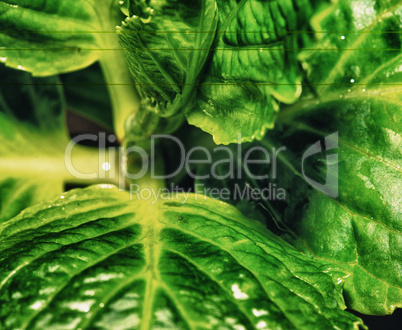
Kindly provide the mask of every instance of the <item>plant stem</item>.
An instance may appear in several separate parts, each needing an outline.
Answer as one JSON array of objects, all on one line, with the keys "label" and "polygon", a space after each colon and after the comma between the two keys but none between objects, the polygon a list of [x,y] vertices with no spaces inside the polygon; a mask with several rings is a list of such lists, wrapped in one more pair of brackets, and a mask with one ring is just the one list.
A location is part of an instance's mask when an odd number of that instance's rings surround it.
[{"label": "plant stem", "polygon": [[106,49],[100,54],[100,63],[106,81],[110,96],[113,110],[114,128],[116,136],[120,142],[123,140],[125,133],[124,125],[127,117],[134,112],[138,112],[140,105],[140,96],[131,77],[124,55],[124,51],[120,49],[120,45],[118,44],[117,35],[112,33],[103,35],[104,38],[103,43]]},{"label": "plant stem", "polygon": [[[131,191],[131,187],[137,187],[140,189],[149,189],[155,191],[162,189],[166,187],[165,180],[161,178],[164,172],[164,163],[160,153],[155,151],[154,159],[149,159],[150,161],[146,167],[142,162],[143,160],[130,154],[129,153],[126,160],[121,160],[123,164],[127,164],[127,169],[124,169],[129,173],[126,177]],[[147,142],[144,142],[144,145],[136,144],[136,147],[140,147],[149,155],[151,151],[150,150]],[[132,175],[139,174],[144,168],[148,169],[143,174],[137,178],[132,177],[130,178],[130,174]]]},{"label": "plant stem", "polygon": [[100,34],[97,36],[98,42],[102,49],[98,56],[111,99],[114,125],[114,132],[121,143],[125,135],[125,123],[126,119],[129,115],[138,111],[140,106],[140,93],[131,77],[124,53],[124,50],[120,47],[116,30],[116,26],[120,24],[122,19],[118,1],[114,0],[103,0],[96,9],[101,20],[102,29],[110,33]]}]

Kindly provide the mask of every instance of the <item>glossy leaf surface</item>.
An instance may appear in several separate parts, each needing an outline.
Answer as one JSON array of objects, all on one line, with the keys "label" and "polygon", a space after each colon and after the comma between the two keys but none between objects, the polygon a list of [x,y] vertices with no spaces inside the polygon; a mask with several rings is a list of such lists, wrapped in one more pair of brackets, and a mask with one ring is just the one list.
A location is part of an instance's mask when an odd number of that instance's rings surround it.
[{"label": "glossy leaf surface", "polygon": [[[139,105],[138,95],[130,75],[116,35],[116,26],[122,22],[117,0],[108,0],[96,1],[92,0],[82,1],[69,0],[65,1],[51,0],[8,0],[0,2],[0,61],[13,68],[30,72],[33,76],[42,77],[71,72],[86,68],[95,62],[100,61],[113,108],[114,132],[120,140],[124,137],[124,122],[128,115],[134,111]],[[79,87],[85,89],[87,84],[80,81]],[[97,84],[105,84],[101,80]],[[88,87],[88,94],[92,87]]]},{"label": "glossy leaf surface", "polygon": [[[70,0],[61,2],[56,0],[40,0],[36,1],[24,0],[7,0],[0,3],[0,54],[2,61],[12,68],[30,71],[35,76],[47,76],[84,68],[99,59],[100,52],[92,49],[97,49],[105,47],[105,41],[110,40],[110,33],[114,31],[114,26],[109,25],[114,16],[113,11],[108,12],[115,0],[97,1],[78,1]],[[109,32],[105,34],[99,33],[106,30]]]},{"label": "glossy leaf surface", "polygon": [[[318,104],[306,100],[283,114],[283,122],[287,123],[286,127],[294,127],[294,134],[286,141],[301,139],[301,135],[327,136],[335,131],[339,131],[339,197],[334,200],[317,191],[308,193],[310,204],[302,211],[302,217],[294,227],[315,255],[348,265],[351,275],[345,282],[346,300],[349,306],[364,313],[373,314],[389,314],[397,307],[402,307],[402,284],[400,275],[402,267],[402,207],[402,146],[401,142],[402,124],[401,110],[402,94],[402,40],[400,30],[402,19],[402,4],[398,1],[381,1],[373,2],[361,0],[356,2],[341,1],[319,22],[321,30],[345,27],[350,33],[338,36],[334,34],[326,35],[319,46],[331,49],[327,56],[317,53],[305,59],[310,79],[315,82],[332,83],[315,87],[316,93],[321,96]],[[324,169],[326,162],[324,158],[320,166],[316,161],[313,165],[320,174],[322,184],[333,164]],[[292,199],[294,214],[299,213],[297,201]],[[290,211],[286,221],[293,223],[292,216]],[[311,170],[308,175],[314,175]]]},{"label": "glossy leaf surface", "polygon": [[[144,1],[138,0],[123,4],[123,10],[128,16],[120,30],[120,40],[125,49],[131,72],[141,85],[150,103],[155,105],[154,111],[163,116],[169,116],[178,112],[184,112],[190,124],[197,126],[213,135],[216,142],[225,144],[237,141],[239,132],[242,136],[242,141],[261,139],[268,128],[272,128],[279,108],[278,102],[292,103],[296,101],[301,91],[297,62],[297,36],[286,32],[295,30],[298,22],[300,28],[309,24],[304,19],[304,13],[311,7],[301,1],[294,3],[286,2],[248,0],[242,1],[215,1],[211,0],[183,1]],[[296,16],[296,9],[302,12],[298,20]]]},{"label": "glossy leaf surface", "polygon": [[[292,103],[296,101],[301,90],[296,58],[296,38],[295,34],[285,32],[297,30],[297,16],[292,3],[287,1],[260,1],[256,0],[240,1],[216,1],[219,14],[219,23],[212,53],[197,91],[196,107],[186,115],[190,124],[197,126],[213,135],[215,142],[225,144],[238,142],[238,135],[241,134],[241,142],[262,138],[267,130],[273,128],[279,106],[278,102]],[[301,8],[302,13],[307,8]]]},{"label": "glossy leaf surface", "polygon": [[317,327],[350,329],[357,328],[361,321],[354,316],[341,310],[342,300],[329,275],[322,272],[313,260],[301,254],[252,220],[245,218],[234,208],[226,204],[199,196],[178,194],[157,200],[130,199],[129,194],[106,185],[71,191],[52,201],[27,209],[17,217],[0,225],[0,248],[1,254],[0,281],[1,323],[7,328],[49,329],[54,328],[157,328],[170,329],[174,327],[197,329],[224,327],[251,328],[306,328]]},{"label": "glossy leaf surface", "polygon": [[126,56],[132,76],[141,84],[142,89],[150,104],[154,105],[154,111],[163,116],[171,116],[192,107],[195,94],[194,85],[198,80],[212,44],[217,23],[215,2],[202,0],[186,1],[153,1],[136,0],[130,1],[129,16],[118,30],[121,44],[126,50]]},{"label": "glossy leaf surface", "polygon": [[[249,212],[257,207],[260,212],[266,210],[269,218],[273,215],[280,227],[289,226],[296,236],[290,240],[305,252],[333,263],[330,271],[334,274],[343,274],[345,298],[348,307],[367,314],[391,314],[396,307],[401,307],[402,297],[402,284],[400,275],[402,267],[402,216],[401,202],[402,181],[401,108],[402,58],[400,54],[401,38],[397,32],[401,21],[401,7],[399,3],[358,1],[356,5],[340,1],[322,16],[320,31],[344,25],[347,17],[349,31],[357,31],[343,35],[328,34],[322,39],[320,47],[328,47],[327,56],[319,52],[305,58],[304,67],[310,67],[309,78],[315,82],[336,82],[331,84],[313,86],[315,97],[306,92],[303,100],[283,111],[278,118],[278,129],[264,140],[262,145],[272,156],[271,147],[285,147],[271,163],[258,169],[258,175],[270,174],[269,180],[255,180],[246,175],[245,183],[254,188],[266,188],[270,183],[286,190],[285,201],[273,200],[263,201],[264,209],[257,203],[250,202],[244,209]],[[363,19],[359,10],[363,5],[371,15]],[[318,142],[315,153],[308,157],[306,150]],[[208,186],[215,185],[221,187],[223,183],[209,182]],[[344,50],[359,47],[355,51]],[[274,165],[278,171],[273,172]]]}]

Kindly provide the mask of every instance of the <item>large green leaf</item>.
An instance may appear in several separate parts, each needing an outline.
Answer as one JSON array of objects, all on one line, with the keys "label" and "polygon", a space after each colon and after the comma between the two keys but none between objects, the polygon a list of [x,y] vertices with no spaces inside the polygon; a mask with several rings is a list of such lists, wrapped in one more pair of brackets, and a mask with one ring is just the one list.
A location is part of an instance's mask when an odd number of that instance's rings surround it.
[{"label": "large green leaf", "polygon": [[[66,167],[65,158],[65,150],[69,140],[68,134],[65,124],[65,104],[60,81],[57,77],[43,78],[34,78],[28,73],[10,69],[0,64],[1,85],[0,90],[0,223],[14,216],[28,206],[53,197],[63,191],[63,185],[65,181],[80,181],[72,176]],[[98,151],[87,148],[75,146],[72,152],[72,161],[75,168],[83,173],[90,173],[95,169],[101,176],[106,173],[98,168]]]},{"label": "large green leaf", "polygon": [[261,1],[257,0],[237,1],[218,1],[217,3],[219,15],[219,24],[211,58],[207,65],[206,71],[197,90],[196,106],[187,115],[189,123],[197,126],[213,135],[215,142],[227,144],[238,141],[238,134],[241,133],[242,141],[249,141],[262,138],[268,128],[273,128],[279,106],[277,101],[288,103],[292,103],[298,99],[301,89],[296,58],[297,39],[295,34],[286,32],[304,28],[297,25],[297,13],[291,1]]},{"label": "large green leaf", "polygon": [[[402,247],[402,146],[401,142],[402,124],[401,108],[402,100],[402,40],[400,32],[402,21],[402,6],[400,1],[380,1],[374,2],[361,0],[356,2],[341,1],[318,23],[321,30],[345,28],[349,33],[342,35],[328,34],[322,39],[320,47],[328,49],[327,55],[317,53],[305,58],[305,66],[310,68],[309,77],[312,82],[324,84],[315,88],[320,98],[319,102],[307,100],[283,113],[279,121],[285,123],[289,141],[302,140],[302,135],[326,136],[335,131],[339,131],[339,198],[333,199],[317,191],[305,192],[310,202],[306,208],[301,205],[303,199],[288,201],[293,204],[286,217],[315,255],[342,264],[351,275],[345,282],[346,301],[350,307],[367,314],[389,314],[397,307],[402,307],[401,255]],[[325,158],[320,164],[318,160],[313,164],[322,178],[332,169],[330,163],[327,170],[323,169],[326,163]],[[292,214],[301,214],[300,222],[295,223]],[[301,182],[295,179],[294,188]],[[294,167],[300,171],[300,166]]]},{"label": "large green leaf", "polygon": [[[105,47],[105,41],[110,39],[110,32],[114,32],[114,27],[110,20],[112,14],[108,9],[115,0],[109,0],[98,2],[92,0],[86,1],[78,1],[70,0],[61,2],[53,0],[49,1],[45,0],[32,1],[28,0],[8,0],[0,2],[0,54],[3,62],[12,67],[29,71],[36,76],[46,76],[83,68],[98,60],[101,52],[92,49],[97,49]],[[106,30],[109,34],[99,33]]]},{"label": "large green leaf", "polygon": [[[350,307],[367,314],[389,314],[397,307],[402,307],[402,284],[400,276],[402,261],[400,253],[402,240],[401,193],[402,183],[401,126],[400,105],[384,107],[384,99],[368,99],[365,101],[357,100],[330,106],[325,109],[319,108],[314,125],[304,118],[297,118],[299,131],[291,135],[291,139],[303,140],[303,135],[310,133],[317,137],[329,135],[332,130],[339,130],[340,137],[339,162],[339,197],[335,200],[316,190],[310,191],[304,181],[298,164],[289,168],[282,176],[287,176],[287,180],[293,179],[291,186],[295,198],[289,198],[289,206],[284,217],[316,256],[335,261],[335,265],[351,275],[345,282],[346,301]],[[331,169],[331,164],[325,169],[326,159],[314,159],[308,176],[321,183],[326,175]],[[335,125],[328,126],[326,120],[332,120]],[[301,215],[298,222],[294,222],[295,215]],[[326,124],[326,129],[315,129]],[[318,171],[319,175],[314,177],[313,171]],[[396,104],[402,100],[395,99]],[[310,204],[305,205],[307,198]],[[350,111],[358,113],[353,115]]]},{"label": "large green leaf", "polygon": [[[124,138],[124,124],[126,117],[138,107],[138,97],[127,67],[125,60],[116,35],[116,26],[122,22],[117,0],[107,0],[97,1],[93,0],[81,1],[69,0],[65,1],[51,0],[7,0],[0,2],[0,60],[10,67],[30,72],[35,76],[47,76],[79,70],[87,67],[96,61],[100,61],[112,102],[115,132],[119,139]],[[87,86],[86,81],[76,82],[84,90]],[[102,80],[95,83],[102,84]]]},{"label": "large green leaf", "polygon": [[[314,86],[316,97],[306,95],[303,100],[280,113],[277,123],[279,129],[262,143],[272,157],[271,146],[284,146],[288,149],[279,153],[275,161],[277,172],[273,178],[273,164],[262,166],[254,173],[258,175],[269,174],[270,180],[254,180],[243,171],[244,178],[240,183],[259,189],[268,187],[269,183],[276,185],[276,189],[286,188],[286,201],[273,200],[251,201],[243,208],[248,212],[266,209],[280,227],[286,230],[286,224],[291,228],[296,236],[290,236],[293,243],[306,252],[333,263],[329,272],[335,274],[343,273],[345,299],[348,307],[367,314],[391,314],[396,307],[402,307],[401,255],[402,247],[402,146],[401,142],[402,124],[402,66],[400,25],[402,21],[402,7],[400,3],[359,1],[353,3],[341,1],[323,15],[320,30],[334,29],[347,26],[349,33],[339,34],[328,34],[322,39],[320,47],[328,49],[327,55],[317,52],[304,59],[304,67],[309,67],[309,79],[322,85]],[[339,136],[338,159],[325,155],[325,148],[317,154],[305,159],[303,175],[302,161],[305,151],[313,144],[336,132]],[[238,182],[205,181],[206,186],[232,186]],[[323,185],[327,177],[330,185],[317,190],[310,186],[311,179]],[[370,15],[360,16],[363,6]],[[336,141],[328,139],[327,148]],[[220,172],[227,173],[227,169],[222,168]],[[333,154],[336,150],[332,149],[327,152]],[[233,200],[236,205],[240,202]]]},{"label": "large green leaf", "polygon": [[[281,166],[284,171],[278,175],[278,184],[289,188],[291,192],[282,218],[293,228],[309,250],[315,255],[334,262],[334,270],[341,270],[350,275],[345,281],[345,298],[349,307],[367,314],[391,314],[396,307],[402,307],[402,283],[400,275],[402,267],[402,224],[401,193],[402,189],[401,101],[402,89],[393,87],[377,89],[367,86],[366,95],[362,97],[360,88],[353,91],[342,101],[334,101],[311,107],[308,114],[298,117],[284,126],[285,136],[281,143],[291,147],[293,153],[299,156],[296,162],[286,152],[281,159]],[[338,171],[339,181],[334,177],[333,183],[338,184],[339,195],[335,200],[322,191],[310,189],[300,167],[303,149],[303,141],[312,143],[321,138],[329,135],[335,131],[339,131],[339,147],[338,162],[332,162],[321,153],[321,157],[313,157],[304,164],[310,167],[305,172],[308,177],[324,185],[327,174]]]},{"label": "large green leaf", "polygon": [[28,209],[15,218],[0,225],[0,247],[1,255],[0,278],[0,321],[4,328],[39,329],[96,328],[187,329],[226,328],[251,329],[293,329],[330,328],[353,329],[363,325],[358,318],[340,309],[340,296],[330,277],[319,269],[316,262],[303,255],[253,221],[243,217],[236,209],[220,202],[194,195],[178,195],[157,199],[130,199],[129,194],[106,185],[71,191],[49,202]]},{"label": "large green leaf", "polygon": [[296,59],[298,40],[294,30],[301,29],[308,25],[306,14],[312,7],[304,1],[261,1],[257,0],[231,1],[200,0],[186,1],[155,1],[133,0],[126,4],[124,11],[128,16],[120,30],[120,40],[125,49],[132,74],[141,84],[146,95],[154,106],[154,111],[163,116],[169,116],[180,111],[185,113],[190,124],[195,125],[212,134],[217,143],[228,143],[237,141],[238,133],[242,133],[242,141],[249,141],[262,138],[267,128],[273,128],[279,102],[293,103],[298,97],[301,91],[298,74],[298,64]]},{"label": "large green leaf", "polygon": [[[376,97],[363,101],[359,98],[345,102],[325,103],[304,117],[297,117],[294,122],[283,126],[282,138],[274,144],[264,140],[261,145],[243,146],[244,154],[252,147],[264,147],[272,157],[271,147],[276,145],[276,149],[286,145],[286,151],[281,151],[275,163],[277,177],[266,180],[257,180],[249,176],[245,167],[241,169],[241,180],[218,179],[196,180],[199,193],[213,194],[213,188],[230,190],[230,202],[238,207],[244,214],[253,215],[272,229],[284,235],[296,246],[303,251],[329,263],[328,272],[343,282],[345,300],[348,307],[366,314],[391,314],[395,308],[402,307],[402,283],[400,275],[402,266],[402,212],[401,205],[402,195],[401,114],[397,98],[393,107],[388,105],[384,108],[384,99]],[[339,129],[339,140],[338,163],[328,162],[324,153],[306,160],[304,177],[301,166],[303,153],[310,145]],[[327,173],[334,173],[338,166],[339,180],[338,185],[339,195],[335,200],[323,191],[314,189],[307,180],[312,180],[324,185]],[[224,158],[214,158],[212,163],[223,162],[215,170],[221,176],[231,173],[230,164],[226,158],[226,152]],[[270,164],[250,170],[253,175],[272,175],[274,165]],[[210,169],[205,168],[197,173],[204,176],[211,173]],[[237,159],[236,148],[232,148],[233,159]],[[231,171],[239,174],[239,168],[234,166]],[[254,152],[252,159],[259,159]],[[255,198],[250,197],[255,189]]]}]

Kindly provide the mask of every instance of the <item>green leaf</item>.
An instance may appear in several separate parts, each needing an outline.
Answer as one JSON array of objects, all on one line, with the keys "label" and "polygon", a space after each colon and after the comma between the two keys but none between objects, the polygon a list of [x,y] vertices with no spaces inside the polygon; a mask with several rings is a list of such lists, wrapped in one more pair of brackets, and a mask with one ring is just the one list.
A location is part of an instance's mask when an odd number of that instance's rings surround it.
[{"label": "green leaf", "polygon": [[[294,205],[287,211],[286,220],[296,228],[297,232],[315,255],[333,261],[350,274],[344,286],[347,305],[360,312],[370,314],[391,314],[396,307],[402,307],[402,283],[400,275],[402,267],[402,207],[402,145],[401,141],[402,125],[401,107],[402,97],[402,37],[400,30],[402,19],[402,4],[398,1],[381,1],[373,2],[362,0],[356,2],[340,1],[319,22],[321,30],[337,29],[350,32],[343,34],[328,34],[323,37],[320,47],[329,51],[318,52],[306,58],[304,67],[309,67],[309,81],[326,84],[314,88],[321,100],[307,100],[283,112],[278,122],[286,123],[287,141],[301,141],[309,133],[315,138],[339,131],[339,198],[333,199],[317,191],[306,192],[299,200],[288,201]],[[328,164],[328,169],[324,168],[327,161],[323,158],[311,162],[321,178],[321,184],[333,165]],[[310,202],[305,208],[300,204],[307,195]],[[303,214],[299,222],[294,223],[295,214]],[[296,174],[293,188],[301,184]],[[312,167],[309,175],[314,175]]]},{"label": "green leaf", "polygon": [[[322,104],[304,117],[298,117],[284,129],[296,131],[286,140],[302,140],[306,133],[311,134],[317,138],[326,136],[338,129],[340,138],[339,159],[339,198],[333,199],[318,191],[309,191],[304,187],[299,165],[289,169],[288,180],[293,177],[292,188],[300,193],[293,199],[288,202],[293,205],[287,210],[287,219],[315,255],[341,264],[351,276],[345,281],[346,301],[351,308],[367,314],[389,314],[397,307],[401,307],[402,295],[402,285],[400,274],[402,259],[400,255],[402,238],[401,197],[402,186],[401,121],[400,102],[401,88],[384,89],[377,91],[373,88],[363,97],[353,92],[343,101]],[[326,159],[323,157],[312,161],[308,176],[319,182],[324,184],[326,173],[331,172],[331,164],[325,169]],[[297,213],[302,215],[298,222],[294,223],[294,217]],[[306,196],[309,200],[309,205],[303,207]],[[301,150],[296,148],[295,152],[301,154]]]},{"label": "green leaf", "polygon": [[400,30],[402,5],[399,0],[380,0],[375,2],[368,0],[359,0],[351,2],[347,0],[340,0],[318,14],[312,20],[317,31],[330,31],[326,33],[319,33],[320,39],[315,51],[307,51],[299,57],[303,62],[303,66],[307,71],[309,81],[318,95],[323,97],[332,92],[341,92],[346,93],[348,89],[341,85],[347,85],[351,87],[361,84],[363,89],[365,84],[393,83],[392,71],[389,76],[380,75],[384,69],[383,65],[387,65],[392,61],[396,61],[401,52],[401,37]]},{"label": "green leaf", "polygon": [[[97,55],[94,51],[82,50],[92,47],[97,41],[97,36],[91,32],[97,30],[98,16],[91,2],[64,1],[62,6],[55,1],[38,0],[34,2],[27,0],[8,0],[0,2],[0,40],[1,44],[0,55],[5,63],[11,67],[29,71],[38,76],[54,75],[63,72],[80,69],[89,65],[97,60]],[[90,33],[79,33],[87,30]]]},{"label": "green leaf", "polygon": [[213,52],[205,70],[205,74],[201,80],[202,85],[198,89],[195,109],[187,114],[189,123],[199,127],[213,135],[215,142],[225,144],[238,142],[238,134],[241,133],[241,142],[262,138],[265,134],[267,129],[273,128],[277,112],[279,108],[278,102],[292,103],[296,101],[300,94],[301,90],[296,54],[297,42],[295,34],[285,32],[296,30],[302,26],[296,27],[297,18],[295,9],[291,1],[260,1],[256,0],[238,1],[222,1],[217,1],[219,16],[219,23]]},{"label": "green leaf", "polygon": [[[114,33],[114,27],[109,20],[113,17],[108,8],[115,0],[107,0],[100,4],[92,0],[86,1],[78,1],[69,0],[61,2],[53,0],[49,1],[45,0],[32,1],[28,0],[8,0],[0,2],[0,42],[2,46],[0,50],[0,55],[5,63],[11,67],[29,71],[35,76],[47,76],[85,68],[100,58],[100,52],[94,49],[105,47],[105,41],[110,39],[110,32]],[[105,30],[109,30],[107,34],[98,33]]]},{"label": "green leaf", "polygon": [[[8,0],[0,2],[0,60],[10,67],[30,72],[35,76],[49,76],[57,74],[70,72],[85,68],[99,60],[103,71],[113,106],[114,130],[119,139],[124,139],[124,121],[130,113],[136,110],[139,105],[138,96],[126,65],[116,34],[116,25],[121,22],[121,14],[118,7],[118,1],[114,0],[97,1],[93,0],[82,1],[68,0],[64,1],[52,0]],[[79,86],[84,89],[88,87],[82,81]]]},{"label": "green leaf", "polygon": [[[1,83],[0,88],[0,223],[14,216],[26,207],[51,198],[62,192],[64,182],[79,182],[79,178],[74,178],[67,169],[65,159],[65,151],[70,139],[65,124],[65,104],[60,81],[57,77],[41,78],[34,78],[28,73],[7,68],[0,64]],[[98,172],[100,176],[106,174],[98,170],[98,151],[79,146],[74,146],[70,159],[74,167],[82,173]]]},{"label": "green leaf", "polygon": [[[299,97],[301,90],[297,59],[298,38],[294,30],[301,29],[308,25],[306,13],[311,11],[311,6],[305,2],[244,0],[240,1],[215,1],[207,0],[150,2],[141,0],[134,0],[123,5],[123,12],[129,15],[120,29],[120,42],[127,51],[126,54],[132,75],[139,81],[155,112],[162,116],[169,116],[184,111],[190,124],[197,126],[213,135],[216,142],[227,144],[238,140],[238,133],[242,134],[242,141],[250,141],[262,138],[268,128],[272,128],[279,108],[278,102],[293,103]],[[300,12],[298,18],[295,12]]]},{"label": "green leaf", "polygon": [[[363,313],[372,314],[391,314],[396,307],[402,307],[402,282],[400,277],[402,241],[401,192],[402,185],[401,120],[400,104],[402,88],[388,90],[383,87],[381,91],[376,91],[371,86],[364,98],[360,96],[361,90],[351,92],[344,101],[324,102],[310,111],[308,115],[298,117],[284,127],[286,138],[282,140],[285,145],[291,145],[294,153],[299,156],[297,164],[284,157],[282,166],[289,166],[286,172],[279,174],[279,185],[288,185],[294,194],[288,201],[288,207],[283,214],[285,219],[315,256],[334,261],[334,270],[338,268],[351,275],[345,279],[345,298],[348,306]],[[339,163],[329,163],[325,156],[314,157],[304,164],[308,166],[306,176],[324,185],[327,173],[335,173],[337,165],[339,176],[338,197],[334,199],[319,191],[310,189],[301,172],[300,163],[303,150],[300,143],[308,138],[311,144],[320,138],[330,135],[333,131],[339,131]]]},{"label": "green leaf", "polygon": [[153,201],[135,198],[131,201],[129,194],[111,186],[104,185],[69,192],[51,201],[28,209],[15,218],[0,225],[0,247],[1,255],[0,276],[0,320],[5,328],[53,329],[58,328],[129,328],[198,329],[227,327],[243,329],[259,328],[308,329],[320,327],[327,328],[355,329],[363,325],[358,318],[340,309],[339,292],[328,275],[319,269],[316,262],[301,254],[277,237],[243,216],[231,206],[199,196],[178,194]]},{"label": "green leaf", "polygon": [[[223,200],[237,206],[244,214],[255,216],[269,228],[282,235],[300,250],[328,263],[328,271],[338,283],[342,283],[347,306],[362,313],[379,315],[390,314],[402,304],[402,282],[399,274],[402,264],[401,252],[402,225],[401,194],[402,182],[401,127],[394,131],[396,123],[402,120],[398,106],[384,108],[383,98],[374,98],[351,100],[333,103],[324,103],[306,116],[295,118],[294,122],[284,125],[282,134],[276,133],[278,140],[275,144],[265,140],[257,144],[243,146],[243,155],[256,146],[267,150],[274,164],[261,165],[250,170],[253,175],[270,175],[269,180],[256,180],[248,174],[242,161],[241,179],[218,179],[196,180],[198,192],[210,195],[214,189],[229,189],[230,195]],[[308,147],[339,129],[339,163],[328,163],[325,153],[306,160],[304,170],[308,179],[324,185],[327,174],[337,164],[339,173],[339,196],[335,199],[312,187],[303,175],[301,166],[303,153]],[[213,163],[224,162],[215,169],[221,177],[231,172],[240,173],[236,163],[232,169],[226,159],[212,158]],[[281,151],[276,161],[272,158],[271,146],[278,148],[285,146],[287,151]],[[199,168],[198,175],[203,176],[212,173],[210,168]],[[236,148],[232,148],[233,159],[237,159]],[[276,177],[272,177],[274,165],[277,169]],[[252,159],[259,159],[254,153]]]},{"label": "green leaf", "polygon": [[[113,131],[113,120],[112,107],[107,88],[101,71],[99,65],[96,64],[86,69],[60,76],[62,82],[66,99],[68,109],[73,112],[96,123],[111,132]],[[85,83],[85,88],[81,85]]]},{"label": "green leaf", "polygon": [[[363,313],[376,314],[389,314],[397,307],[401,307],[402,295],[402,283],[400,277],[401,261],[402,221],[401,198],[402,178],[401,129],[400,96],[402,91],[399,87],[399,91],[368,92],[364,99],[353,94],[345,102],[323,103],[307,116],[295,118],[294,125],[297,129],[286,141],[303,140],[303,135],[311,133],[315,138],[326,136],[339,129],[339,198],[333,199],[320,192],[307,190],[303,186],[299,167],[289,168],[288,179],[293,176],[293,190],[302,192],[289,202],[292,206],[288,209],[286,218],[305,242],[315,255],[344,265],[346,271],[352,275],[345,282],[346,299],[348,306]],[[319,182],[324,184],[326,173],[331,172],[331,164],[325,169],[326,161],[324,157],[312,161],[308,176]],[[294,222],[295,214],[302,214],[300,221]],[[305,198],[309,198],[309,206],[303,206]],[[301,150],[296,148],[295,152],[300,154]],[[314,177],[314,171],[319,172]],[[293,128],[286,126],[289,131]]]},{"label": "green leaf", "polygon": [[[277,121],[278,128],[259,145],[267,149],[272,157],[271,147],[285,147],[274,160],[277,171],[273,177],[273,164],[260,166],[255,175],[269,174],[270,180],[254,180],[243,170],[246,175],[242,183],[258,189],[267,188],[269,184],[275,184],[277,189],[286,189],[286,201],[280,201],[273,196],[273,200],[251,201],[245,209],[249,213],[258,205],[267,210],[267,219],[272,217],[278,226],[286,230],[290,227],[294,235],[285,233],[298,248],[332,264],[328,271],[343,284],[345,300],[348,307],[366,314],[390,314],[398,307],[402,307],[402,282],[400,274],[402,267],[402,203],[402,115],[401,111],[402,75],[401,37],[399,27],[402,20],[402,7],[400,3],[359,1],[355,3],[341,1],[326,11],[326,16],[320,15],[323,22],[320,31],[330,30],[351,31],[343,34],[329,33],[322,38],[320,47],[329,50],[315,53],[304,59],[304,67],[310,68],[309,79],[313,82],[326,84],[312,87],[317,98],[307,94],[303,100],[281,112]],[[339,134],[339,149],[325,150],[305,159],[303,175],[302,160],[308,147],[335,132]],[[331,184],[324,190],[313,189],[307,180],[313,180],[320,184],[327,183]],[[234,182],[206,182],[207,187],[233,186]],[[363,7],[374,16],[359,16]],[[338,190],[340,195],[333,199],[328,194],[336,195]],[[339,160],[330,159],[335,152]],[[398,50],[378,50],[391,47]]]},{"label": "green leaf", "polygon": [[203,68],[213,41],[217,23],[216,14],[216,7],[214,1],[197,0],[189,1],[165,1],[152,2],[141,0],[134,0],[130,2],[129,15],[118,30],[121,44],[126,51],[126,57],[133,77],[141,83],[142,90],[148,99],[150,104],[154,105],[154,111],[163,116],[171,116],[179,112],[183,112],[193,105],[195,93],[194,84],[198,81],[200,72]]}]

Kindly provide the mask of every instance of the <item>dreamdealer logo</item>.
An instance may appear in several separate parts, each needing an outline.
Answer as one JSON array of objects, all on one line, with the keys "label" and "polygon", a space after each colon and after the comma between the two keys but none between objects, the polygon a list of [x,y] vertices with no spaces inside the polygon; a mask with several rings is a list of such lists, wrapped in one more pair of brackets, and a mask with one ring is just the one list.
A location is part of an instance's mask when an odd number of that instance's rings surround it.
[{"label": "dreamdealer logo", "polygon": [[326,176],[325,183],[320,183],[314,180],[307,176],[305,169],[305,163],[308,158],[321,153],[332,150],[337,149],[339,145],[339,136],[338,132],[337,132],[325,137],[325,148],[322,147],[321,141],[318,141],[309,147],[304,153],[302,159],[302,173],[306,181],[312,186],[318,190],[333,198],[338,197],[338,178],[339,174],[338,169],[338,154],[330,154],[326,156],[325,165],[326,163]]}]

